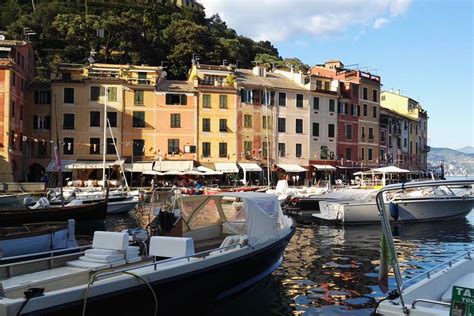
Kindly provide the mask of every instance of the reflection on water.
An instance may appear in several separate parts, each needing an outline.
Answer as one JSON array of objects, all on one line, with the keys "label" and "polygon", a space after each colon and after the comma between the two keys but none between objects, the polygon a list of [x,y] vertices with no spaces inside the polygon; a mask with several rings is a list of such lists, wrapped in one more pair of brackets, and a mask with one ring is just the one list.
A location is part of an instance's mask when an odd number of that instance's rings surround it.
[{"label": "reflection on water", "polygon": [[[335,315],[340,314],[369,315],[373,310],[377,300],[383,297],[377,285],[377,278],[379,259],[379,245],[381,234],[381,227],[377,225],[338,227],[295,218],[297,225],[296,233],[285,251],[285,258],[280,268],[271,276],[250,291],[230,301],[217,305],[208,315]],[[466,218],[429,223],[407,224],[392,227],[392,231],[396,242],[404,277],[406,280],[443,262],[459,253],[473,246],[474,232],[474,211]],[[107,217],[106,228],[111,231],[117,231],[131,227],[146,226],[148,219],[147,215],[131,213],[126,215]],[[395,281],[391,277],[390,288],[395,288]]]}]

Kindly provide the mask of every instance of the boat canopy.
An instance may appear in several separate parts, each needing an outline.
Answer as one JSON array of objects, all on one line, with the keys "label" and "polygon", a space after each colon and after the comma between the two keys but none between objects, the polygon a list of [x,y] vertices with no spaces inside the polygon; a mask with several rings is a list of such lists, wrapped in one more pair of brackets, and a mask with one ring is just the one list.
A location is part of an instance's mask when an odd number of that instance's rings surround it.
[{"label": "boat canopy", "polygon": [[230,192],[215,195],[182,197],[178,201],[176,205],[180,210],[184,223],[184,231],[197,230],[222,224],[223,231],[232,234],[246,234],[250,244],[255,245],[260,244],[277,237],[291,227],[292,223],[291,219],[284,215],[281,209],[280,204],[276,196],[272,195],[252,192]]}]

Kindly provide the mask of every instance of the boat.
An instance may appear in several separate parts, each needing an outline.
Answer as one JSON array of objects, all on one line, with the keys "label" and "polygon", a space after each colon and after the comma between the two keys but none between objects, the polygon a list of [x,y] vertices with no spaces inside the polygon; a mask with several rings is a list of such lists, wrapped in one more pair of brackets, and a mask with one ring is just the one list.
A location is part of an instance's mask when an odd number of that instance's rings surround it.
[{"label": "boat", "polygon": [[0,227],[0,246],[1,252],[0,261],[0,265],[7,260],[11,260],[12,257],[21,256],[29,254],[33,254],[55,250],[64,250],[78,247],[75,237],[75,220],[70,220],[66,222],[51,222],[24,224],[20,226],[12,227]]},{"label": "boat", "polygon": [[[55,221],[66,221],[69,219],[73,219],[77,221],[84,220],[104,220],[106,215],[107,201],[102,201],[97,203],[83,204],[74,202],[61,206],[50,206],[46,198],[41,198],[32,208],[0,209],[0,227],[21,225],[26,222],[37,223]],[[41,203],[45,207],[38,207]]]},{"label": "boat", "polygon": [[[448,182],[444,180],[437,180],[433,181],[428,181],[412,182],[418,185],[412,188],[411,181],[400,185],[398,192],[392,194],[385,202],[390,209],[391,221],[404,222],[414,222],[438,220],[465,216],[474,208],[474,197],[469,186],[464,188],[461,180]],[[319,201],[320,213],[314,213],[313,217],[323,220],[339,223],[375,223],[380,221],[376,201],[377,190],[368,194],[359,196],[357,199],[353,199],[333,201]],[[392,188],[390,184],[387,188]],[[393,184],[398,187],[399,184]]]},{"label": "boat", "polygon": [[[163,315],[183,313],[183,310],[197,314],[219,301],[238,295],[271,274],[281,264],[283,252],[295,231],[295,227],[291,219],[284,215],[276,197],[260,193],[245,192],[202,196],[183,197],[177,200],[172,215],[178,217],[168,232],[168,236],[152,236],[149,240],[147,255],[139,255],[138,247],[129,246],[129,234],[120,232],[95,232],[91,249],[77,254],[70,254],[55,259],[54,264],[48,267],[49,258],[21,263],[13,271],[7,266],[0,266],[0,275],[3,288],[0,309],[0,315],[33,314],[66,314],[70,315],[83,313],[100,314],[127,314],[138,310],[142,313],[154,312]],[[26,298],[23,292],[30,289]]]},{"label": "boat", "polygon": [[[385,242],[381,253],[394,254],[381,257],[381,265],[379,271],[379,284],[383,292],[388,292],[388,296],[379,303],[376,311],[377,315],[412,315],[416,316],[441,315],[471,315],[473,311],[474,281],[474,248],[460,254],[448,261],[438,265],[426,272],[408,280],[404,280],[401,273],[389,220],[390,216],[387,211],[384,195],[391,191],[403,188],[421,188],[420,183],[413,183],[391,185],[384,188],[377,194],[377,205],[381,216],[381,220]],[[388,272],[392,267],[395,275],[396,289],[389,291],[388,282]],[[463,180],[451,181],[447,180],[446,185],[460,186],[458,185],[472,186],[474,180]]]},{"label": "boat", "polygon": [[0,206],[5,207],[17,204],[21,202],[21,198],[22,199],[29,195],[29,193],[18,193],[16,194],[1,194],[0,197]]}]

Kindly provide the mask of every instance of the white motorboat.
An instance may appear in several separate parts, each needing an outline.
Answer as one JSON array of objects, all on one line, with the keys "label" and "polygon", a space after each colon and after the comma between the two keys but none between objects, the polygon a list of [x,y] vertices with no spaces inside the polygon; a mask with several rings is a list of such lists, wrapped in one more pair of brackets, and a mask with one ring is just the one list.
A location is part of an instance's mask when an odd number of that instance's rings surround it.
[{"label": "white motorboat", "polygon": [[[391,292],[387,298],[380,302],[377,308],[377,315],[412,315],[416,316],[441,315],[471,315],[473,309],[467,312],[467,306],[473,303],[472,296],[474,296],[474,248],[459,255],[448,262],[441,264],[426,272],[412,279],[404,280],[401,273],[389,221],[390,216],[387,212],[383,196],[389,191],[401,188],[402,184],[388,186],[380,191],[377,196],[377,205],[380,213],[384,236],[386,242],[384,247],[386,256],[382,256],[379,277],[379,284],[383,291],[388,291],[388,273],[393,267],[397,288]],[[452,296],[454,287],[466,288],[467,292],[461,289],[462,294],[466,295],[466,302],[456,302]],[[445,181],[447,185],[457,186],[461,184],[471,186],[474,180],[459,180],[457,181]],[[416,182],[404,184],[405,188],[420,188]],[[456,288],[458,295],[460,289]]]},{"label": "white motorboat", "polygon": [[[402,189],[385,200],[386,206],[390,208],[391,220],[400,222],[425,221],[438,220],[464,216],[468,214],[474,206],[474,197],[471,192],[470,188],[459,189],[461,183],[454,181],[451,185],[443,180],[435,181],[413,182],[419,184],[414,191],[407,186],[411,183],[399,184],[395,184],[394,186],[400,185]],[[319,219],[340,223],[358,223],[379,222],[379,216],[376,201],[377,190],[364,195],[361,195],[355,199],[331,200],[323,200],[319,201],[319,205],[320,213],[314,213],[313,216]],[[457,190],[452,190],[453,186]]]},{"label": "white motorboat", "polygon": [[140,256],[137,247],[130,247],[128,233],[95,232],[91,249],[79,254],[70,254],[52,259],[46,258],[20,263],[12,270],[8,265],[0,266],[1,285],[0,314],[4,316],[22,314],[44,314],[49,313],[67,315],[84,313],[97,315],[120,314],[133,314],[138,310],[144,314],[158,313],[162,315],[199,314],[217,301],[237,295],[271,274],[282,263],[282,254],[295,230],[292,220],[283,215],[276,196],[246,192],[187,197],[177,200],[176,204],[181,215],[170,231],[174,236],[151,236],[147,255]]}]

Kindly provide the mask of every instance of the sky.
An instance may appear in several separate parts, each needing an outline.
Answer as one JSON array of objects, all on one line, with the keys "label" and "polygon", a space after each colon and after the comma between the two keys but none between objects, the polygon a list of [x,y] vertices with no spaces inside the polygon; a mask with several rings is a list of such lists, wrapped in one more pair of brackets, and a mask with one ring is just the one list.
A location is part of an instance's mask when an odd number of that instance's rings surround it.
[{"label": "sky", "polygon": [[473,83],[474,1],[468,0],[199,0],[205,6],[207,17],[218,13],[226,23],[240,34],[256,40],[270,40],[283,58],[297,57],[310,66],[332,59],[340,59],[344,64],[380,75],[384,90],[400,89],[401,93],[420,102],[429,115],[428,131],[429,145],[435,147],[445,147],[456,149],[466,146],[474,146],[474,112]]}]

